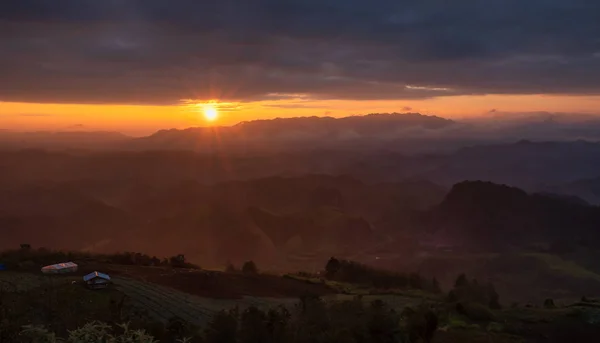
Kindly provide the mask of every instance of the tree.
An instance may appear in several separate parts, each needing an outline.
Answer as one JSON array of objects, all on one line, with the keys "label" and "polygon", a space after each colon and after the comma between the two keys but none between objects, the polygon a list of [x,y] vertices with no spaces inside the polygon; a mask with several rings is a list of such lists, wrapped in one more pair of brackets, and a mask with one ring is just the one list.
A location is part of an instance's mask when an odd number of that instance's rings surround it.
[{"label": "tree", "polygon": [[326,265],[325,270],[327,279],[328,278],[333,278],[338,272],[341,268],[341,264],[339,260],[333,257],[331,257]]},{"label": "tree", "polygon": [[489,300],[488,306],[492,309],[500,309],[501,307],[500,303],[499,302],[499,295],[496,291],[495,288],[492,283],[488,283],[487,290],[487,296]]},{"label": "tree", "polygon": [[159,266],[161,264],[161,260],[155,256],[154,255],[151,259],[151,265],[154,266]]},{"label": "tree", "polygon": [[469,282],[466,276],[467,275],[463,273],[458,276],[455,282],[454,288],[460,288],[467,287],[469,286]]},{"label": "tree", "polygon": [[232,262],[228,261],[227,262],[226,266],[225,271],[229,273],[232,273],[237,271],[235,267]]},{"label": "tree", "polygon": [[185,267],[186,263],[185,255],[183,254],[179,254],[175,256],[174,256],[169,259],[169,264],[173,267]]},{"label": "tree", "polygon": [[248,261],[244,263],[242,267],[242,272],[248,274],[256,274],[258,273],[258,269],[256,265],[253,261]]},{"label": "tree", "polygon": [[437,294],[443,293],[442,292],[442,291],[439,283],[437,279],[434,277],[432,281],[432,291]]}]

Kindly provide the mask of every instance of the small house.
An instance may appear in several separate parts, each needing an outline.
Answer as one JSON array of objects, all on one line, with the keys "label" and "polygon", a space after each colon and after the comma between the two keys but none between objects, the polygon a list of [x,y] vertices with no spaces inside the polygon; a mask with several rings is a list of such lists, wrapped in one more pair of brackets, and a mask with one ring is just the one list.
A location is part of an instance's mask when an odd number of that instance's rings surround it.
[{"label": "small house", "polygon": [[76,272],[78,269],[78,265],[72,262],[67,262],[63,263],[60,263],[52,265],[49,265],[41,268],[42,273],[47,274],[58,274]]},{"label": "small house", "polygon": [[84,276],[83,280],[88,288],[93,289],[99,289],[106,288],[110,282],[111,279],[109,275],[95,271],[91,273]]}]

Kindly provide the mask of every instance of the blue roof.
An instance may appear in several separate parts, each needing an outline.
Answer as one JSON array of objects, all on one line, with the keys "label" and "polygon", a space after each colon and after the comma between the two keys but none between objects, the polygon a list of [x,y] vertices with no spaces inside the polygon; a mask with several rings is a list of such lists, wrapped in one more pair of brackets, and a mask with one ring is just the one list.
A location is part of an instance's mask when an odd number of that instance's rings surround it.
[{"label": "blue roof", "polygon": [[104,279],[109,280],[111,279],[109,275],[95,271],[96,272],[93,272],[84,276],[83,279],[84,281],[88,281],[94,278],[99,277]]}]

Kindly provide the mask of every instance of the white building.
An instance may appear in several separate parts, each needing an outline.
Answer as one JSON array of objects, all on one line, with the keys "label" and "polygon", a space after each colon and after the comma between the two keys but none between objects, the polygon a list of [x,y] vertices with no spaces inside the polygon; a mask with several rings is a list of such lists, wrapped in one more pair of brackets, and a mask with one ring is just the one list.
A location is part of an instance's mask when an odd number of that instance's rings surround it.
[{"label": "white building", "polygon": [[78,265],[72,262],[66,262],[64,263],[60,263],[46,266],[41,269],[42,273],[47,274],[58,274],[76,272],[78,269]]}]

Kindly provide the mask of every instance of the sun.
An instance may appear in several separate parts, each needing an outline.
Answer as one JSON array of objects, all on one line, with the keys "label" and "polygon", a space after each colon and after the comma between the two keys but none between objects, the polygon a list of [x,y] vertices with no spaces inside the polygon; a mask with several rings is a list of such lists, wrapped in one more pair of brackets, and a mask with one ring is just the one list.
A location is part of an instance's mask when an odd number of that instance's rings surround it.
[{"label": "sun", "polygon": [[219,114],[218,115],[218,111],[216,107],[212,105],[205,105],[203,109],[203,113],[206,120],[211,121],[213,121],[217,119]]}]

